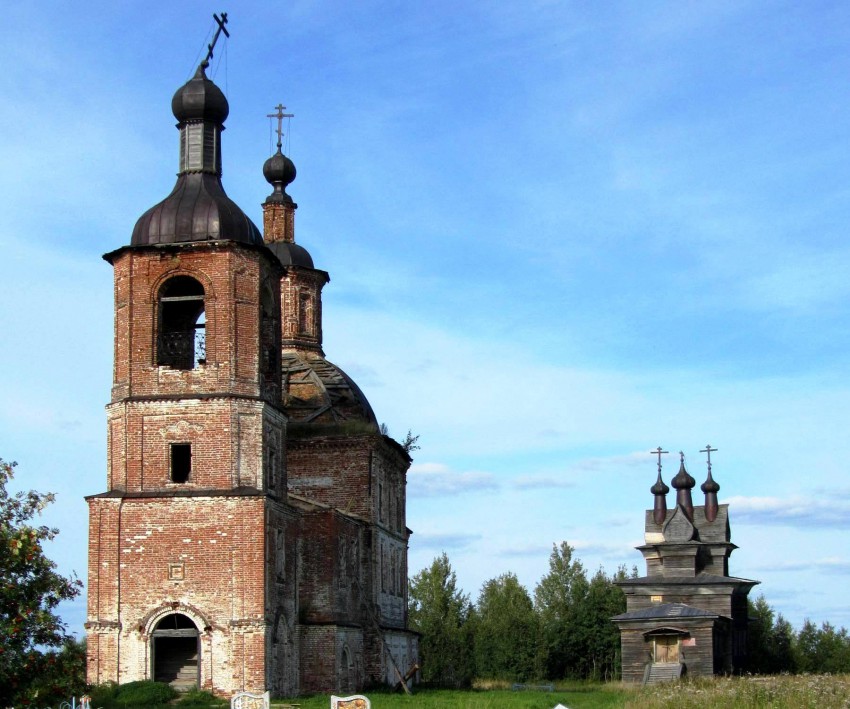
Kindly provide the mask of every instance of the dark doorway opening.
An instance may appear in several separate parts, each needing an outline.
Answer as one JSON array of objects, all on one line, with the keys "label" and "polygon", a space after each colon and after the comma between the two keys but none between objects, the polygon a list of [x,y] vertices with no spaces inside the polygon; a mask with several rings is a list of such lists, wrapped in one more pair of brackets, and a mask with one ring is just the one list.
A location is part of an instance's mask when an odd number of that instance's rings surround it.
[{"label": "dark doorway opening", "polygon": [[164,617],[157,625],[152,635],[152,674],[155,681],[168,683],[175,688],[182,691],[198,686],[199,680],[200,656],[199,631],[190,618],[182,614],[176,613]]}]

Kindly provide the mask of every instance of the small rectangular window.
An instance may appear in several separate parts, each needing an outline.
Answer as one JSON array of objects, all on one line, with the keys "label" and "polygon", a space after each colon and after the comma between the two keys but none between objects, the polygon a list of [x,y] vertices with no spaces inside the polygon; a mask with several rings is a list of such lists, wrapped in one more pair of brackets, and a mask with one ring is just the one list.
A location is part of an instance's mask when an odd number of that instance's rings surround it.
[{"label": "small rectangular window", "polygon": [[191,444],[187,443],[173,443],[170,447],[170,471],[171,481],[177,483],[186,483],[190,477],[192,456],[191,451]]}]

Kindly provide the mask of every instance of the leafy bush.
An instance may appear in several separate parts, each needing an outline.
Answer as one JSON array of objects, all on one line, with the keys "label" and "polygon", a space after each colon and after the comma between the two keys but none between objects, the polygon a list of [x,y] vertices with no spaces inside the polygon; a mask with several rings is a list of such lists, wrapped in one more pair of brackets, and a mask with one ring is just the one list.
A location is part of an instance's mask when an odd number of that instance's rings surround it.
[{"label": "leafy bush", "polygon": [[116,697],[119,685],[113,682],[109,682],[104,684],[92,686],[88,694],[92,700],[92,706],[98,707],[111,705],[116,702]]},{"label": "leafy bush", "polygon": [[148,706],[166,703],[178,696],[176,690],[168,684],[150,681],[137,681],[118,686],[116,700],[121,704],[129,705]]},{"label": "leafy bush", "polygon": [[219,698],[207,691],[198,690],[197,688],[193,688],[181,696],[177,703],[180,707],[195,706],[222,706],[226,704],[226,701]]},{"label": "leafy bush", "polygon": [[105,707],[153,706],[166,704],[179,695],[169,684],[150,681],[136,681],[121,685],[110,683],[93,687],[90,693],[92,700],[92,706]]}]

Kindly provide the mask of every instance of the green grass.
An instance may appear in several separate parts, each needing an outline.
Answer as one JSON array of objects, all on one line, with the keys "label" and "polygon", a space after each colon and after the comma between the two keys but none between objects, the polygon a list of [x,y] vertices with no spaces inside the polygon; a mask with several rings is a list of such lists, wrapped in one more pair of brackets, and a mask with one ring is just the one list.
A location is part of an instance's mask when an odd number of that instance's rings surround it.
[{"label": "green grass", "polygon": [[842,709],[850,707],[850,675],[807,675],[791,676],[700,679],[684,682],[678,685],[670,684],[643,689],[632,697],[625,705],[625,709],[726,709],[730,707],[737,709],[758,709],[763,707],[773,709]]},{"label": "green grass", "polygon": [[[798,676],[723,678],[686,681],[645,688],[625,687],[619,684],[557,683],[554,692],[532,691],[513,692],[503,687],[507,683],[491,683],[475,690],[460,691],[417,688],[413,696],[383,691],[363,692],[370,698],[373,709],[551,709],[559,703],[571,709],[843,709],[850,707],[850,675],[803,675]],[[120,686],[105,685],[92,691],[92,706],[107,709],[165,706],[171,709],[226,709],[228,703],[196,690],[181,696],[177,703],[166,704],[170,689],[147,682]],[[285,703],[299,704],[302,709],[329,709],[329,695],[273,700],[272,707]]]},{"label": "green grass", "polygon": [[[417,689],[413,696],[380,692],[363,692],[370,699],[373,709],[551,709],[559,703],[571,709],[610,709],[623,707],[629,693],[615,685],[577,684],[561,688],[558,684],[554,692],[536,691],[514,692],[502,689],[460,691],[448,690]],[[281,699],[282,703],[300,704],[301,709],[327,709],[329,705],[328,694],[305,698]]]},{"label": "green grass", "polygon": [[149,681],[138,681],[119,685],[109,683],[91,689],[92,707],[121,707],[148,707],[166,704],[177,696],[177,692],[167,684]]},{"label": "green grass", "polygon": [[[507,689],[484,689],[464,691],[417,689],[413,696],[380,692],[364,692],[371,700],[373,709],[551,709],[559,703],[571,709],[843,709],[850,707],[850,675],[803,675],[799,676],[724,678],[687,681],[644,688],[626,687],[616,683],[606,684],[558,683],[554,692],[512,692]],[[301,705],[301,709],[328,709],[329,703],[328,694],[313,697],[282,700]]]}]

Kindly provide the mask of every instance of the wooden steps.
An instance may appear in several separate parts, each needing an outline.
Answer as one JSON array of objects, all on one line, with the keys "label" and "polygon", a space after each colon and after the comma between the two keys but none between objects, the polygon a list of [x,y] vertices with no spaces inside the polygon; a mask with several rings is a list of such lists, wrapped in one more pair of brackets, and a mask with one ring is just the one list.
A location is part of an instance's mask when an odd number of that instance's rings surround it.
[{"label": "wooden steps", "polygon": [[166,682],[179,691],[185,691],[197,687],[198,679],[198,653],[190,654],[176,653],[158,665],[156,681]]},{"label": "wooden steps", "polygon": [[650,685],[679,679],[682,672],[682,665],[679,663],[653,663],[650,667],[649,673],[644,684]]}]

